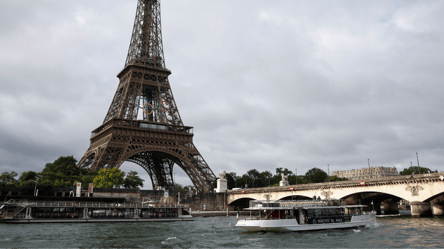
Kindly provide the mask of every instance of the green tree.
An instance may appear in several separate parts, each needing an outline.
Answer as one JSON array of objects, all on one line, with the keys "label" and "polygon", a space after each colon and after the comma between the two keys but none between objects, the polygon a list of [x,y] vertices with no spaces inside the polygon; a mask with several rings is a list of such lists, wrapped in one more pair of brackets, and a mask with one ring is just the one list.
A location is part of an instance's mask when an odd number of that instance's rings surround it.
[{"label": "green tree", "polygon": [[9,186],[16,187],[19,185],[19,181],[16,178],[18,174],[14,171],[10,171],[12,172],[3,172],[0,176],[0,186]]},{"label": "green tree", "polygon": [[284,175],[291,175],[294,173],[286,168],[283,169],[282,167],[278,167],[280,168],[276,168],[276,174],[280,176],[281,176],[281,173],[284,173]]},{"label": "green tree", "polygon": [[93,171],[89,172],[85,175],[80,175],[77,180],[77,182],[81,182],[82,186],[89,186],[89,183],[93,183],[94,179],[98,174],[98,171]]},{"label": "green tree", "polygon": [[314,183],[324,182],[324,181],[328,180],[328,174],[324,171],[318,168],[312,168],[306,173],[304,177],[304,181]]},{"label": "green tree", "polygon": [[124,177],[125,173],[121,171],[117,168],[112,168],[110,169],[102,169],[98,171],[98,175],[95,177],[93,181],[94,187],[99,188],[107,188],[120,187],[124,182]]},{"label": "green tree", "polygon": [[40,174],[42,178],[51,182],[52,182],[55,187],[70,187],[76,182],[82,180],[82,175],[86,175],[89,173],[84,169],[80,169],[76,167],[77,161],[73,156],[64,156],[60,157],[52,163],[47,163],[44,168]]},{"label": "green tree", "polygon": [[332,181],[346,181],[349,179],[345,178],[340,178],[336,176],[331,176],[330,179]]},{"label": "green tree", "polygon": [[124,182],[123,184],[125,188],[135,189],[139,189],[139,185],[141,187],[143,187],[143,184],[144,180],[142,179],[137,175],[138,173],[134,171],[130,171],[124,180]]},{"label": "green tree", "polygon": [[21,181],[19,186],[20,194],[23,195],[34,195],[35,183],[37,182],[34,180],[27,180],[25,181]]},{"label": "green tree", "polygon": [[[402,171],[399,173],[402,175],[410,175],[414,172],[416,174],[418,174],[419,170],[417,166],[413,166],[413,167],[406,168]],[[439,171],[435,170],[435,171],[428,169],[430,168],[421,167],[420,170],[421,174],[429,173],[436,173]]]},{"label": "green tree", "polygon": [[272,173],[268,171],[264,171],[260,173],[258,177],[259,181],[258,182],[258,186],[262,187],[266,187],[270,185],[268,184],[271,184]]},{"label": "green tree", "polygon": [[255,169],[254,169],[247,171],[248,183],[248,185],[251,187],[257,187],[257,179],[259,178],[260,172]]},{"label": "green tree", "polygon": [[55,192],[54,186],[52,182],[48,180],[42,179],[43,180],[38,180],[37,187],[38,192],[38,196],[54,196],[54,192]]},{"label": "green tree", "polygon": [[175,183],[174,186],[174,190],[179,191],[185,190],[186,186],[185,189],[181,184]]},{"label": "green tree", "polygon": [[36,180],[38,175],[36,172],[32,171],[25,171],[27,172],[22,172],[21,177],[20,175],[19,181],[20,183],[23,182],[30,180]]}]

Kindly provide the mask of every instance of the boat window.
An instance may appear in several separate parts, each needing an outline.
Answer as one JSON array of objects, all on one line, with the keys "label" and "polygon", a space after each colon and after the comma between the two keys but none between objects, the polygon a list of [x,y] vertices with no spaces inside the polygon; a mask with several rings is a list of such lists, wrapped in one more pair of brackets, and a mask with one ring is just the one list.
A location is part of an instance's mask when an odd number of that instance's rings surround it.
[{"label": "boat window", "polygon": [[307,212],[307,217],[315,217],[315,210],[313,209],[308,209]]},{"label": "boat window", "polygon": [[321,209],[321,213],[323,217],[325,217],[329,216],[329,209]]}]

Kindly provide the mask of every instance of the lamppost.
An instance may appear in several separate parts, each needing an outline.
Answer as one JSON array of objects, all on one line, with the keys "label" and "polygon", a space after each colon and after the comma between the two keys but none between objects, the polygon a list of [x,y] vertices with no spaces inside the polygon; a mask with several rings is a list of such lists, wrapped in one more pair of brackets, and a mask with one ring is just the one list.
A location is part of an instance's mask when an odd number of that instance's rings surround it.
[{"label": "lamppost", "polygon": [[416,152],[417,159],[418,167],[418,174],[420,174],[420,167],[419,163],[418,152]]},{"label": "lamppost", "polygon": [[330,178],[329,169],[329,164],[327,164],[328,168],[328,182],[330,182]]},{"label": "lamppost", "polygon": [[236,187],[236,180],[237,176],[234,176],[233,178],[235,182],[235,189]]},{"label": "lamppost", "polygon": [[36,177],[35,183],[34,196],[36,196],[36,189],[38,178]]},{"label": "lamppost", "polygon": [[296,174],[295,172],[296,180],[296,186],[297,184],[297,177],[298,179],[297,174],[297,167],[295,170]]}]

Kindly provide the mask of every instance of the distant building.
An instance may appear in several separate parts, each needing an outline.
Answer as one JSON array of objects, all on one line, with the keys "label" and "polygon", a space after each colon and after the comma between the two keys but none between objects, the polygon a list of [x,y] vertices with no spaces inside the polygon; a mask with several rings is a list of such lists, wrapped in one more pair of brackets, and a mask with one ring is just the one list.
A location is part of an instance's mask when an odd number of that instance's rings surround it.
[{"label": "distant building", "polygon": [[333,171],[330,176],[335,176],[339,178],[346,178],[350,180],[354,180],[375,179],[387,177],[396,176],[400,175],[395,167],[389,168],[391,167],[385,167],[381,166],[379,167],[374,167],[366,168],[351,170],[347,170]]}]

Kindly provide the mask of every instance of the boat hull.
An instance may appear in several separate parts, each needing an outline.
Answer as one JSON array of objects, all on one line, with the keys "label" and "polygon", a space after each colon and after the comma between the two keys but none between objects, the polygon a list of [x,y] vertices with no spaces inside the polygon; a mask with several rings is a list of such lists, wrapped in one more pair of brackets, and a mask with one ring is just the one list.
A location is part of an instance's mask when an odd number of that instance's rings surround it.
[{"label": "boat hull", "polygon": [[30,218],[32,219],[27,219],[23,218],[23,219],[18,218],[10,219],[0,219],[0,223],[17,224],[40,223],[116,223],[139,222],[164,222],[187,221],[194,221],[193,217],[189,215],[186,215],[181,217],[175,218],[169,218],[161,219],[163,218],[149,219],[136,218],[126,219],[88,219],[90,218],[85,219],[79,218],[81,219],[36,219]]}]

